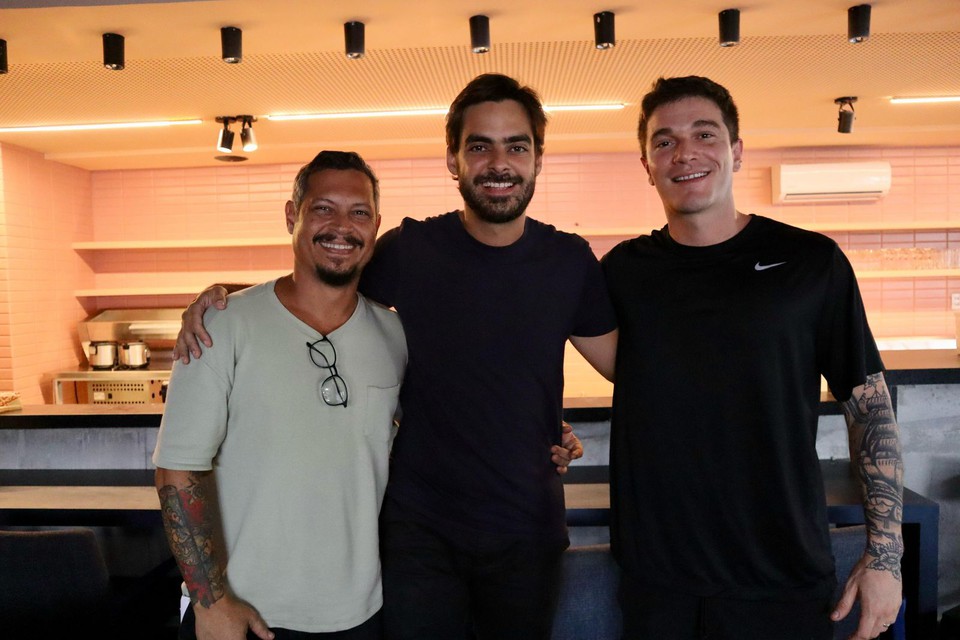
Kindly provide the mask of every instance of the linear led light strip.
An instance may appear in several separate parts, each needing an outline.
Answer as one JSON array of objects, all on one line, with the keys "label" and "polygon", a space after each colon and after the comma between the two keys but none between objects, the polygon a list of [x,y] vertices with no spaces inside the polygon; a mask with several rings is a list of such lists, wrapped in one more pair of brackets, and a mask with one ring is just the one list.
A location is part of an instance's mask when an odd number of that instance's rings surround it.
[{"label": "linear led light strip", "polygon": [[[159,127],[202,124],[202,119],[191,120],[155,121],[115,123],[99,123],[64,125],[47,125],[12,127],[0,127],[0,133],[39,132],[100,130]],[[360,112],[297,114],[277,114],[264,116],[270,120],[282,121],[295,120],[331,119],[439,115],[446,115],[448,108],[424,109]],[[544,106],[544,110],[548,112],[621,110],[625,104],[597,104],[595,105],[570,105]]]},{"label": "linear led light strip", "polygon": [[[280,121],[297,120],[330,119],[365,118],[407,116],[438,115],[447,115],[448,108],[430,108],[425,109],[382,111],[302,114],[275,114],[264,116],[270,120]],[[545,112],[577,111],[619,110],[624,108],[625,104],[597,104],[595,105],[575,105],[543,106]]]},{"label": "linear led light strip", "polygon": [[904,97],[894,97],[890,98],[890,104],[908,104],[933,103],[960,102],[960,96],[932,96],[930,97],[912,97],[908,98]]},{"label": "linear led light strip", "polygon": [[161,121],[110,123],[75,124],[69,125],[48,125],[13,127],[0,127],[0,133],[27,132],[77,131],[94,130],[103,130],[137,128],[160,127],[201,124],[203,120],[197,119],[191,120]]}]

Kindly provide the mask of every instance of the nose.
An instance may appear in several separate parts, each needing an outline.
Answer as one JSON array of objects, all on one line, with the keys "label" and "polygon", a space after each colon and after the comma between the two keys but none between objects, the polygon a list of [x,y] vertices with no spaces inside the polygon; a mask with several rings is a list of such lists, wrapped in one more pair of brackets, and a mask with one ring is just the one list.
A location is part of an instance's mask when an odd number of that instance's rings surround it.
[{"label": "nose", "polygon": [[496,146],[491,149],[488,160],[488,166],[494,170],[500,172],[508,169],[509,167],[507,149]]},{"label": "nose", "polygon": [[678,140],[675,144],[673,158],[673,162],[678,163],[686,162],[695,156],[695,152],[694,145],[684,140]]}]

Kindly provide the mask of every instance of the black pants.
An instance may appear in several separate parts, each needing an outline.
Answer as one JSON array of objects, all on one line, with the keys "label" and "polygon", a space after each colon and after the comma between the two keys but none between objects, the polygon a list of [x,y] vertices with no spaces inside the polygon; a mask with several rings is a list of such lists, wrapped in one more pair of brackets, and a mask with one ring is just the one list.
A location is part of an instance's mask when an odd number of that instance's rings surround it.
[{"label": "black pants", "polygon": [[539,541],[491,535],[448,536],[423,525],[398,517],[395,508],[385,506],[381,514],[381,557],[383,577],[385,637],[389,640],[453,640],[468,639],[489,640],[549,640],[559,591],[560,562],[566,542],[546,545]]},{"label": "black pants", "polygon": [[667,638],[674,640],[737,640],[752,639],[775,640],[833,640],[833,624],[829,617],[833,602],[832,595],[817,599],[792,602],[777,602],[735,599],[722,597],[701,597],[649,588],[640,585],[624,574],[621,579],[619,595],[624,625],[624,640],[645,640]]},{"label": "black pants", "polygon": [[[275,634],[275,640],[382,640],[382,610],[359,626],[342,631],[326,633],[313,633],[270,627]],[[195,623],[195,616],[192,602],[186,610],[179,629],[178,640],[196,640]],[[248,630],[247,640],[259,640],[257,635]]]}]

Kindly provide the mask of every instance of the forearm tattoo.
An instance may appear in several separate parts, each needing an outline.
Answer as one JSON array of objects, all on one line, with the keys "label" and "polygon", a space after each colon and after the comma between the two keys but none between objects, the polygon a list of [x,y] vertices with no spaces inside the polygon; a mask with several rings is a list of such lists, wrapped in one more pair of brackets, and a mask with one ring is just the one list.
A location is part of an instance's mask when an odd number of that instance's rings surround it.
[{"label": "forearm tattoo", "polygon": [[209,607],[224,595],[223,569],[214,554],[217,506],[204,488],[204,484],[210,480],[198,474],[190,473],[188,486],[180,488],[173,485],[166,485],[159,489],[159,493],[163,523],[167,538],[193,602],[204,607]]},{"label": "forearm tattoo", "polygon": [[900,563],[903,552],[901,529],[903,504],[903,467],[899,439],[899,432],[887,387],[882,373],[868,375],[861,394],[858,388],[849,400],[842,404],[851,434],[851,454],[857,456],[853,463],[863,484],[865,515],[868,533],[867,552],[872,558],[869,568],[881,571],[891,571],[897,580],[901,580]]}]

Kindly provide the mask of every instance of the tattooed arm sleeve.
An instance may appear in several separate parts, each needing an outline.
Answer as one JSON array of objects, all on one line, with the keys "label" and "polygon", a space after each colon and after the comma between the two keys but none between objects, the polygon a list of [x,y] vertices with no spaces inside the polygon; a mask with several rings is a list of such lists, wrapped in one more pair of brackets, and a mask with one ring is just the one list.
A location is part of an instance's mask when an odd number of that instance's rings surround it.
[{"label": "tattooed arm sleeve", "polygon": [[849,429],[851,461],[862,484],[865,516],[868,533],[868,544],[866,552],[871,558],[869,568],[881,571],[889,571],[900,581],[900,562],[903,551],[901,531],[903,500],[902,478],[903,470],[898,427],[892,407],[891,398],[882,373],[868,375],[864,384],[855,388],[849,400],[841,404]]},{"label": "tattooed arm sleeve", "polygon": [[218,507],[216,503],[212,472],[182,471],[157,468],[156,485],[159,494],[163,524],[172,553],[177,562],[193,603],[208,608],[225,594],[223,559],[217,544],[220,534],[219,528]]}]

